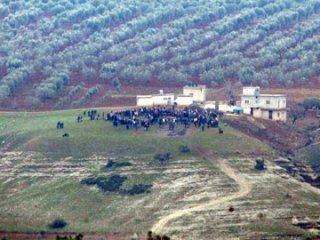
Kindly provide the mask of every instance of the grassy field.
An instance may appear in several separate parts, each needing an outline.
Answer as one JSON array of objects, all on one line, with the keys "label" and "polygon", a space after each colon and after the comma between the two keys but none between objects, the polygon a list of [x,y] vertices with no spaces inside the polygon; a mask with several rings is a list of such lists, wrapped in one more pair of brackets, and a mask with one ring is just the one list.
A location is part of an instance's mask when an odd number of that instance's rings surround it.
[{"label": "grassy field", "polygon": [[[285,187],[285,182],[272,171],[260,179],[258,175],[253,169],[255,158],[262,156],[270,161],[277,153],[262,142],[251,138],[223,124],[224,134],[220,135],[216,129],[210,129],[203,132],[199,129],[191,128],[185,135],[172,137],[167,130],[160,130],[156,126],[147,131],[141,130],[126,130],[125,127],[114,128],[110,122],[85,120],[81,123],[76,123],[76,116],[83,112],[79,110],[58,112],[30,114],[1,114],[0,122],[0,230],[15,231],[50,231],[48,224],[58,217],[65,219],[68,224],[62,231],[101,232],[145,232],[162,216],[176,210],[206,202],[213,197],[225,196],[238,190],[237,184],[222,173],[213,162],[199,155],[198,146],[210,150],[217,159],[227,159],[235,169],[248,177],[254,186],[254,194],[242,200],[240,205],[251,207],[252,202],[256,202],[255,208],[274,209],[281,200],[281,195],[275,197],[274,202],[264,205],[263,198],[270,198],[269,194],[280,186]],[[110,176],[116,174],[127,177],[121,189],[129,189],[136,184],[152,184],[151,192],[132,196],[116,192],[103,192],[96,186],[88,186],[80,184],[81,180],[89,176]],[[171,235],[178,236],[185,230],[185,222],[198,226],[191,231],[200,238],[207,235],[202,222],[197,219],[191,220],[187,217],[177,221],[168,230]],[[313,212],[315,202],[320,200],[319,195],[314,194],[307,205],[306,201],[311,196],[307,193],[297,193],[297,200],[287,206],[279,203],[280,213],[282,208],[286,209],[281,216],[291,216],[289,209],[298,203],[305,208],[304,212]],[[110,159],[116,162],[130,162],[131,166],[103,171],[102,169]],[[227,230],[227,235],[221,231],[222,236],[235,236],[232,232],[233,225],[227,218],[221,220]],[[171,153],[171,158],[163,164],[154,159],[154,154]],[[239,219],[246,225],[246,232],[250,235],[252,220]],[[183,154],[178,148],[183,145],[188,146],[192,151]],[[65,130],[56,129],[56,121],[64,121]],[[265,233],[265,223],[256,228]],[[266,192],[260,193],[260,184],[267,188]],[[199,218],[203,214],[214,214],[216,210],[211,210],[207,213],[199,213]],[[207,224],[217,224],[215,219],[207,220]],[[61,137],[64,132],[71,134],[69,138]],[[300,214],[299,209],[295,209],[295,214]],[[251,216],[256,216],[257,212],[252,212]],[[286,229],[290,226],[284,223]],[[267,185],[268,180],[271,184]]]}]

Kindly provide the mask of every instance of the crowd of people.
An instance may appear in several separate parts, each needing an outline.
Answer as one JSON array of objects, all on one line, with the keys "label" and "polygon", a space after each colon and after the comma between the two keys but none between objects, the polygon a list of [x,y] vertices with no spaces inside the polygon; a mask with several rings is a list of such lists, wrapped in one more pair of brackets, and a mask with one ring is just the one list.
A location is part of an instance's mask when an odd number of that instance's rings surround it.
[{"label": "crowd of people", "polygon": [[223,133],[219,126],[219,118],[221,117],[221,113],[213,110],[205,110],[198,107],[187,107],[182,109],[174,107],[167,107],[157,106],[159,107],[144,108],[137,108],[130,110],[118,111],[110,112],[105,114],[104,112],[100,113],[95,110],[84,111],[82,115],[77,116],[77,121],[78,123],[82,122],[84,117],[88,117],[90,121],[103,119],[112,123],[114,127],[119,127],[124,126],[127,130],[132,129],[137,130],[141,128],[147,131],[151,126],[158,126],[159,129],[167,128],[172,131],[179,125],[188,128],[191,126],[197,127],[203,131],[207,128],[219,128],[219,132]]}]

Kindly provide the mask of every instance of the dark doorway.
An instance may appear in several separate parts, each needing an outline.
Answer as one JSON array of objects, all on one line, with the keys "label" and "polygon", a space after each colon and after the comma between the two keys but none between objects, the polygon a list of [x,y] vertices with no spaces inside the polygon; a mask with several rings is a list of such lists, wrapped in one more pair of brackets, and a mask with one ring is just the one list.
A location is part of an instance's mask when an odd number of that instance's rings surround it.
[{"label": "dark doorway", "polygon": [[254,109],[252,107],[250,110],[250,114],[252,117],[254,113]]},{"label": "dark doorway", "polygon": [[273,111],[270,110],[269,113],[269,119],[272,120],[273,118]]}]

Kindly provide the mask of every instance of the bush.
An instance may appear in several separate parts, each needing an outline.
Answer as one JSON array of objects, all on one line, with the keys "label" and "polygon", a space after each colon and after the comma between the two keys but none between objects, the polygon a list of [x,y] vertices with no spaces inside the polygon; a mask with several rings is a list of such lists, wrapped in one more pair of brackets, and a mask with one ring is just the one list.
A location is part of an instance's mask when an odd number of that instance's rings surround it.
[{"label": "bush", "polygon": [[190,152],[190,148],[189,147],[185,145],[181,145],[179,148],[180,152],[183,153],[189,153]]},{"label": "bush", "polygon": [[50,224],[49,225],[50,228],[55,229],[59,229],[64,228],[67,224],[65,220],[61,218],[58,218],[56,219]]},{"label": "bush", "polygon": [[90,177],[88,178],[83,179],[79,182],[83,185],[93,185],[97,184],[97,182],[96,178],[92,177]]},{"label": "bush", "polygon": [[121,84],[119,80],[117,79],[113,79],[112,82],[112,86],[115,90],[120,91],[121,87]]},{"label": "bush", "polygon": [[264,160],[262,159],[257,159],[256,162],[255,169],[260,171],[265,170]]},{"label": "bush", "polygon": [[99,177],[96,179],[97,183],[96,183],[98,187],[102,190],[106,192],[115,192],[119,191],[123,183],[127,178],[128,177],[123,177],[118,175],[114,175],[109,178],[103,177]]},{"label": "bush", "polygon": [[305,99],[302,104],[305,109],[305,110],[312,109],[320,109],[320,99],[316,98],[307,98],[309,99]]},{"label": "bush", "polygon": [[126,192],[130,195],[135,195],[139,194],[148,193],[150,192],[150,188],[153,186],[151,185],[137,184],[139,185],[135,185],[129,190]]},{"label": "bush", "polygon": [[107,162],[106,166],[102,167],[101,171],[102,169],[102,171],[114,168],[119,168],[124,167],[131,166],[133,165],[129,162],[117,162],[119,163],[112,161],[114,160],[108,160],[108,164]]},{"label": "bush", "polygon": [[159,161],[162,162],[167,161],[171,158],[171,154],[170,153],[166,153],[162,154],[158,153],[160,154],[155,154],[154,159]]},{"label": "bush", "polygon": [[66,237],[68,236],[60,237],[59,234],[56,238],[56,240],[82,240],[84,236],[80,233],[81,234],[76,235],[75,238],[73,238],[70,236]]}]

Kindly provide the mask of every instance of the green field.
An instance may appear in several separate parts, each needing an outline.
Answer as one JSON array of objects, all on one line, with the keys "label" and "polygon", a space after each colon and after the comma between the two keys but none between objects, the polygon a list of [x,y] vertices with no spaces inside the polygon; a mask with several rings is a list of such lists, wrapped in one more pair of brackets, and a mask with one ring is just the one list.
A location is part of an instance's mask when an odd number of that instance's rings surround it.
[{"label": "green field", "polygon": [[[198,153],[199,147],[210,150],[216,159],[235,159],[229,162],[239,171],[256,180],[257,173],[253,171],[254,159],[262,156],[267,160],[275,156],[276,152],[262,142],[251,138],[223,124],[224,134],[218,134],[217,129],[209,129],[204,132],[193,127],[181,136],[169,136],[167,129],[160,130],[156,125],[148,131],[142,129],[127,131],[125,127],[113,128],[112,123],[101,120],[95,121],[84,120],[81,124],[76,122],[76,116],[83,112],[80,110],[30,114],[1,114],[0,119],[0,141],[1,145],[0,176],[0,230],[15,231],[32,231],[51,230],[48,225],[56,218],[61,217],[69,224],[62,231],[101,232],[145,232],[162,216],[175,210],[204,203],[214,196],[224,196],[238,190],[237,184],[224,175],[216,165]],[[129,189],[136,184],[152,184],[151,192],[131,196],[117,192],[104,192],[96,186],[88,186],[80,184],[81,180],[89,176],[110,176],[116,174],[127,177],[121,189]],[[104,171],[100,169],[111,159],[115,162],[131,162],[131,166]],[[154,159],[154,154],[171,153],[171,158],[163,163]],[[66,126],[63,130],[56,129],[56,121],[63,121]],[[191,151],[183,154],[178,148],[183,145],[189,147]],[[274,188],[284,183],[276,176]],[[308,198],[308,194],[301,194],[300,203]],[[64,132],[71,134],[69,138],[61,137]],[[316,202],[320,198],[316,194],[311,200]],[[179,234],[178,229],[171,229],[173,234]],[[275,189],[269,189],[263,194],[267,194]],[[265,230],[264,224],[260,228]],[[248,230],[252,229],[249,223]]]}]

